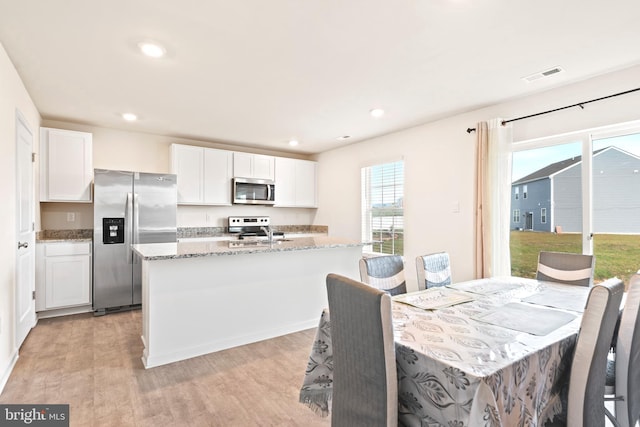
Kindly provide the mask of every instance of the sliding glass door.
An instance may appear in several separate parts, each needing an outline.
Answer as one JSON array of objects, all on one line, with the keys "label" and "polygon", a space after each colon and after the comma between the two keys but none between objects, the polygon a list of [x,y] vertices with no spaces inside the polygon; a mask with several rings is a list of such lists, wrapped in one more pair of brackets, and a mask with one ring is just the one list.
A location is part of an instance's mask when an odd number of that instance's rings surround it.
[{"label": "sliding glass door", "polygon": [[640,132],[632,134],[593,139],[592,174],[592,213],[593,253],[596,257],[596,279],[602,279],[617,276],[627,283],[630,276],[640,269]]},{"label": "sliding glass door", "polygon": [[581,161],[582,143],[577,141],[533,148],[513,153],[512,170],[510,242],[512,275],[534,278],[537,266],[538,253],[542,250],[582,253],[581,235],[582,229],[582,193],[581,188],[582,176]]},{"label": "sliding glass door", "polygon": [[513,150],[511,205],[511,263],[513,276],[535,277],[538,253],[542,250],[594,254],[596,258],[595,282],[616,276],[628,281],[628,277],[640,268],[640,128],[634,126],[623,126],[516,143]]}]

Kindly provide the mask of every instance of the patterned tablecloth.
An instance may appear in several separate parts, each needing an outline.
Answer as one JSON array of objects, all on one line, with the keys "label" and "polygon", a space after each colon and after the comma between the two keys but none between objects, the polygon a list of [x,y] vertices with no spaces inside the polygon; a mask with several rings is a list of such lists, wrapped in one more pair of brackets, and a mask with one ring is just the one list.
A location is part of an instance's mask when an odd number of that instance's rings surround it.
[{"label": "patterned tablecloth", "polygon": [[[408,304],[413,296],[428,301],[429,290],[394,298],[392,306],[398,375],[399,417],[405,425],[460,427],[471,426],[537,426],[561,411],[560,390],[566,382],[576,336],[580,325],[581,313],[576,311],[561,311],[563,300],[556,298],[549,302],[550,307],[521,301],[543,292],[561,293],[566,296],[567,309],[576,309],[576,299],[586,301],[589,288],[556,284],[528,279],[509,277],[476,280],[452,285],[446,292],[452,292],[457,299],[462,291],[473,297],[471,301],[429,311]],[[333,368],[329,320],[329,313],[326,309],[321,316],[300,395],[300,401],[325,417],[330,413]],[[500,308],[509,303],[509,321],[502,315]],[[540,325],[552,331],[540,336]]]}]

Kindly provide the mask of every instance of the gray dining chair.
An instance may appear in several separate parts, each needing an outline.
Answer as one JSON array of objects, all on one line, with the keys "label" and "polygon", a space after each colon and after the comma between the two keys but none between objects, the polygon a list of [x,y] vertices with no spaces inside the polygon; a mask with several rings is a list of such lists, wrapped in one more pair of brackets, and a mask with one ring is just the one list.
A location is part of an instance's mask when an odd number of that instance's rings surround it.
[{"label": "gray dining chair", "polygon": [[567,418],[567,427],[604,427],[605,413],[603,397],[605,386],[607,356],[618,315],[624,289],[623,282],[617,278],[613,278],[593,286],[589,293],[574,351],[570,373],[568,393]]},{"label": "gray dining chair", "polygon": [[440,252],[431,254],[419,256],[416,259],[416,267],[418,279],[418,288],[422,290],[433,287],[445,286],[451,284],[451,275],[450,258],[448,252]]},{"label": "gray dining chair", "polygon": [[605,401],[614,401],[615,416],[605,408],[607,416],[615,426],[626,427],[634,426],[640,418],[640,274],[635,274],[630,279],[625,304],[620,320],[613,361],[608,359],[605,393]]},{"label": "gray dining chair", "polygon": [[333,350],[333,388],[331,422],[332,427],[351,426],[396,426],[398,417],[398,399],[395,349],[391,311],[391,298],[387,293],[357,281],[335,274],[329,274],[326,279],[329,306],[331,335]]},{"label": "gray dining chair", "polygon": [[392,295],[403,294],[407,292],[404,270],[404,262],[401,256],[397,255],[380,256],[363,258],[359,261],[360,279],[364,283],[386,292]]},{"label": "gray dining chair", "polygon": [[538,280],[548,281],[583,286],[593,286],[593,281],[595,258],[593,255],[587,255],[571,253],[541,251],[539,255],[536,278]]}]

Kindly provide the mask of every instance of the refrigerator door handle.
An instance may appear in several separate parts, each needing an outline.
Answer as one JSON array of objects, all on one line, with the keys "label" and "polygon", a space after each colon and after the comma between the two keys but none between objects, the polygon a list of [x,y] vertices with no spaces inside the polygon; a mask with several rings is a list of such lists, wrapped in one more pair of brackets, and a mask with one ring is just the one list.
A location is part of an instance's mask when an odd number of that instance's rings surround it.
[{"label": "refrigerator door handle", "polygon": [[139,244],[139,197],[138,193],[133,193],[133,223],[134,221],[133,228],[133,244]]},{"label": "refrigerator door handle", "polygon": [[132,208],[133,198],[132,193],[127,193],[125,216],[126,229],[128,227],[129,233],[125,232],[125,245],[127,249],[126,254],[127,263],[132,265],[133,261],[133,255],[132,251],[131,246],[133,235],[133,229],[132,225],[133,220],[132,215]]}]

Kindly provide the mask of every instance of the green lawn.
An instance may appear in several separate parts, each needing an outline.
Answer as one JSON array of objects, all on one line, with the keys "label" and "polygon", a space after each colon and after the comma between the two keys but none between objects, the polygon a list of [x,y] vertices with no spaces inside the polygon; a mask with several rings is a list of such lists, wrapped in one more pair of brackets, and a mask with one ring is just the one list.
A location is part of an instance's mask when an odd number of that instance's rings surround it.
[{"label": "green lawn", "polygon": [[388,254],[392,254],[394,253],[400,255],[404,254],[403,250],[404,238],[403,230],[398,230],[393,233],[389,231],[377,232],[373,233],[373,239],[382,242],[373,245],[373,251]]},{"label": "green lawn", "polygon": [[[626,285],[630,276],[640,269],[640,235],[626,235],[598,234],[594,237],[594,253],[596,257],[594,282],[599,282],[615,276],[624,280]],[[537,232],[512,231],[510,245],[511,253],[512,275],[524,277],[535,277],[538,254],[541,250],[550,251],[582,253],[581,245],[581,234],[560,234]]]}]

